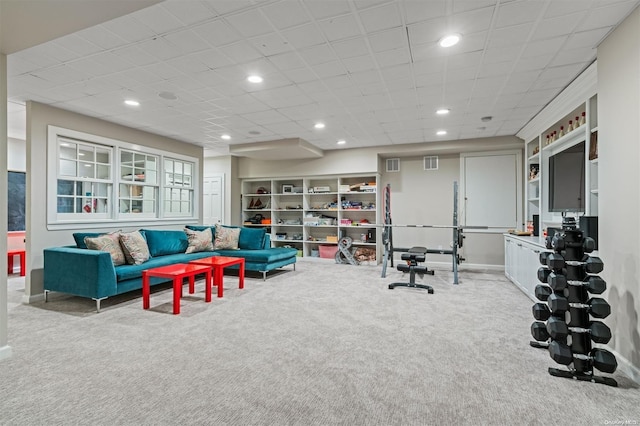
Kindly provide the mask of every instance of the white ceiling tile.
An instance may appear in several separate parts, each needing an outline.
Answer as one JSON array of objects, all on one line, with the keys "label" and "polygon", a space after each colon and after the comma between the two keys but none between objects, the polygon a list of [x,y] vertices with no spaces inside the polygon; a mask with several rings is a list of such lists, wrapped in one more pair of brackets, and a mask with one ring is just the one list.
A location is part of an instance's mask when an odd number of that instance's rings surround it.
[{"label": "white ceiling tile", "polygon": [[281,30],[306,23],[310,21],[310,18],[301,3],[295,2],[277,2],[279,3],[269,4],[262,9],[264,13],[270,21],[276,28]]},{"label": "white ceiling tile", "polygon": [[210,48],[208,44],[200,37],[196,33],[189,29],[177,31],[164,35],[163,38],[170,43],[178,48],[183,53],[191,53],[206,50]]},{"label": "white ceiling tile", "polygon": [[[476,9],[483,8],[491,7],[492,8],[496,6],[497,2],[496,0],[453,0],[453,12],[458,13]],[[504,1],[499,2],[502,4],[507,3]]]},{"label": "white ceiling tile", "polygon": [[638,6],[638,2],[633,1],[623,2],[612,4],[608,1],[602,1],[603,6],[592,9],[589,14],[588,17],[581,22],[576,29],[578,31],[582,31],[594,28],[598,28],[617,25],[621,19],[627,16],[634,9]]},{"label": "white ceiling tile", "polygon": [[182,53],[179,48],[169,43],[161,37],[155,37],[155,38],[147,40],[138,44],[138,47],[153,56],[160,60],[166,60],[174,58],[180,56]]},{"label": "white ceiling tile", "polygon": [[316,76],[313,74],[309,68],[303,67],[304,68],[293,69],[282,71],[282,74],[286,76],[292,83],[301,84],[314,81],[318,81]]},{"label": "white ceiling tile", "polygon": [[310,65],[314,65],[338,60],[337,56],[328,44],[319,45],[310,47],[300,50],[299,53],[304,60]]},{"label": "white ceiling tile", "polygon": [[512,61],[519,56],[521,50],[521,46],[511,46],[513,47],[491,48],[487,48],[483,59],[483,63],[486,64],[500,63],[508,61]]},{"label": "white ceiling tile", "polygon": [[372,51],[374,52],[380,52],[388,50],[393,50],[408,46],[407,34],[405,28],[397,28],[379,32],[368,36]]},{"label": "white ceiling tile", "polygon": [[261,53],[256,50],[251,44],[246,41],[241,41],[228,45],[220,47],[220,51],[226,55],[232,60],[237,63],[242,63],[254,60],[262,57]]},{"label": "white ceiling tile", "polygon": [[339,76],[347,74],[347,70],[343,66],[341,62],[337,61],[332,61],[319,64],[313,66],[313,71],[318,77],[323,79],[325,78]]},{"label": "white ceiling tile", "polygon": [[307,66],[304,62],[300,57],[297,52],[288,52],[270,56],[267,59],[279,70],[292,70],[301,68]]},{"label": "white ceiling tile", "polygon": [[375,58],[377,63],[380,67],[387,67],[397,65],[405,64],[409,64],[411,60],[410,53],[408,48],[402,48],[398,49],[386,51],[375,54]]},{"label": "white ceiling tile", "polygon": [[260,125],[268,125],[272,123],[282,123],[288,121],[288,118],[283,115],[275,110],[266,110],[253,113],[243,114],[243,118]]},{"label": "white ceiling tile", "polygon": [[382,6],[363,10],[359,14],[360,20],[366,32],[370,33],[378,31],[402,26],[402,21],[397,3],[389,3]]},{"label": "white ceiling tile", "polygon": [[576,26],[578,21],[583,17],[586,16],[586,12],[581,12],[574,14],[576,18],[569,20],[565,17],[560,17],[545,19],[538,24],[532,36],[532,40],[536,40],[547,39],[567,35],[572,33]]},{"label": "white ceiling tile", "polygon": [[145,50],[141,48],[138,45],[134,44],[119,48],[113,52],[123,59],[136,66],[142,66],[158,62],[159,60],[157,57],[150,54]]},{"label": "white ceiling tile", "polygon": [[415,1],[400,2],[399,5],[403,12],[404,19],[406,23],[411,24],[423,21],[431,20],[435,18],[443,18],[446,14],[446,10],[447,0],[430,0],[429,2]]},{"label": "white ceiling tile", "polygon": [[264,56],[270,56],[287,52],[292,50],[292,46],[279,34],[275,33],[268,34],[251,38],[250,41],[255,48]]},{"label": "white ceiling tile", "polygon": [[357,20],[352,14],[350,14],[319,21],[319,25],[328,41],[333,41],[356,36],[361,35]]},{"label": "white ceiling tile", "polygon": [[563,51],[562,55],[558,55],[549,63],[549,67],[553,67],[566,65],[573,64],[587,64],[596,58],[597,49],[591,48],[583,48],[579,49],[575,49]]},{"label": "white ceiling tile", "polygon": [[322,19],[342,15],[351,11],[348,1],[344,0],[321,1],[315,0],[304,0],[303,2],[315,19]]},{"label": "white ceiling tile", "polygon": [[206,0],[207,5],[221,15],[225,15],[242,10],[250,8],[253,4],[253,0],[221,0],[223,1],[215,0]]},{"label": "white ceiling tile", "polygon": [[168,65],[163,62],[159,62],[142,67],[146,70],[155,74],[159,76],[163,79],[168,79],[176,77],[180,75],[180,71],[171,66]]},{"label": "white ceiling tile", "polygon": [[346,68],[349,73],[353,73],[358,72],[371,70],[376,68],[376,64],[373,58],[369,55],[365,55],[363,56],[343,59],[342,62]]},{"label": "white ceiling tile", "polygon": [[87,79],[89,79],[91,75],[65,64],[57,66],[39,70],[32,73],[35,76],[52,83],[62,85]]},{"label": "white ceiling tile", "polygon": [[238,33],[245,37],[252,37],[266,34],[273,31],[273,29],[267,19],[256,9],[226,16],[225,19],[231,26],[235,28]]},{"label": "white ceiling tile", "polygon": [[[494,8],[489,7],[487,8],[482,8],[454,14],[450,18],[450,22],[447,29],[448,32],[453,32],[465,35],[485,31],[490,27],[494,13]],[[441,34],[440,37],[441,37],[447,34]]]},{"label": "white ceiling tile", "polygon": [[553,52],[538,56],[520,57],[513,70],[515,72],[520,72],[534,70],[540,70],[545,68],[549,63],[554,56],[555,56],[556,52]]},{"label": "white ceiling tile", "polygon": [[[8,56],[10,58],[15,56],[18,58],[34,64],[36,69],[42,67],[46,67],[60,64],[66,61],[55,55],[56,51],[62,48],[68,53],[70,51],[52,43],[51,46],[47,43],[32,47],[26,51],[20,51]],[[53,54],[50,53],[49,47],[52,47]],[[79,57],[74,53],[70,53],[75,56],[75,58]]]},{"label": "white ceiling tile", "polygon": [[205,51],[194,53],[194,57],[200,61],[205,64],[211,69],[217,69],[229,66],[235,63],[228,57],[218,49],[212,49]]},{"label": "white ceiling tile", "polygon": [[218,47],[233,43],[242,40],[242,38],[235,29],[234,29],[222,19],[216,19],[216,20],[198,25],[193,28],[193,31],[208,43],[213,46]]},{"label": "white ceiling tile", "polygon": [[295,48],[299,49],[311,46],[322,44],[326,42],[325,38],[315,25],[310,23],[282,31],[282,35],[285,37],[289,44]]},{"label": "white ceiling tile", "polygon": [[496,28],[516,25],[531,22],[535,22],[542,13],[541,3],[530,1],[516,1],[500,5],[497,11]]},{"label": "white ceiling tile", "polygon": [[175,16],[162,7],[149,7],[136,11],[129,15],[144,25],[152,30],[155,34],[160,35],[185,26]]},{"label": "white ceiling tile", "polygon": [[609,26],[604,28],[600,28],[588,31],[578,32],[572,34],[567,42],[563,47],[567,49],[586,48],[584,47],[592,48],[600,43],[610,31]]},{"label": "white ceiling tile", "polygon": [[213,18],[218,14],[208,7],[207,7],[205,3],[197,1],[169,0],[165,0],[160,6],[184,24],[189,25]]},{"label": "white ceiling tile", "polygon": [[16,76],[27,72],[32,71],[37,68],[36,64],[16,54],[11,55],[7,56],[7,76],[10,77]]},{"label": "white ceiling tile", "polygon": [[360,56],[364,55],[369,53],[369,49],[365,40],[363,37],[357,37],[351,39],[336,41],[330,43],[339,58],[348,58]]},{"label": "white ceiling tile", "polygon": [[136,42],[153,37],[156,34],[149,28],[136,19],[131,15],[127,15],[122,17],[108,21],[102,24],[103,27],[129,42]]},{"label": "white ceiling tile", "polygon": [[97,46],[102,49],[111,49],[122,46],[129,42],[113,32],[103,25],[98,25],[80,31],[75,34],[93,45]]},{"label": "white ceiling tile", "polygon": [[533,27],[533,23],[520,24],[520,25],[498,28],[493,30],[488,45],[489,48],[497,48],[514,45],[521,45],[528,40],[530,34]]},{"label": "white ceiling tile", "polygon": [[435,44],[438,40],[448,33],[449,29],[447,23],[443,20],[432,20],[430,21],[424,21],[414,24],[408,25],[408,32],[411,45],[429,43]]},{"label": "white ceiling tile", "polygon": [[537,57],[551,54],[559,51],[561,47],[565,44],[568,38],[567,36],[563,36],[557,37],[551,39],[534,41],[526,44],[522,52],[522,58]]}]

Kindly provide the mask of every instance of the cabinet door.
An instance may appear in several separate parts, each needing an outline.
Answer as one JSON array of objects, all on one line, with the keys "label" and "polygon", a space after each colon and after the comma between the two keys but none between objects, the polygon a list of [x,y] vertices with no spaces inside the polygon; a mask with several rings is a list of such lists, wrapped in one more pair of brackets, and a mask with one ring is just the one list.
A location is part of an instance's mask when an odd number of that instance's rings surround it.
[{"label": "cabinet door", "polygon": [[537,270],[539,267],[539,257],[540,249],[524,244],[523,243],[521,250],[521,276],[520,280],[521,286],[527,295],[533,300],[535,300],[535,288],[539,283],[537,276]]}]

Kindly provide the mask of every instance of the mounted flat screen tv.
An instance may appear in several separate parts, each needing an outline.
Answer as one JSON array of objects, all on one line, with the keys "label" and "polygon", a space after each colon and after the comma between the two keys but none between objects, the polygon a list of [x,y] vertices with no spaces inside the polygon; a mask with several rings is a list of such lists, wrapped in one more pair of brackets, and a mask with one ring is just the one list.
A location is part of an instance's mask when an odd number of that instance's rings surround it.
[{"label": "mounted flat screen tv", "polygon": [[549,211],[554,212],[585,212],[585,141],[580,143],[549,157]]}]

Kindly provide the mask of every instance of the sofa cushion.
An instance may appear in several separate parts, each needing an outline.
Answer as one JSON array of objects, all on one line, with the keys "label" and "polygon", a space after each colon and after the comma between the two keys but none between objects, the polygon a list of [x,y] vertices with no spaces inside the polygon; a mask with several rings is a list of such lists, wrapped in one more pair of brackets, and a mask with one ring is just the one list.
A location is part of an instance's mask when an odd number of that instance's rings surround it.
[{"label": "sofa cushion", "polygon": [[189,245],[186,233],[179,230],[157,230],[143,229],[149,250],[150,256],[154,257],[171,254],[184,253]]},{"label": "sofa cushion", "polygon": [[240,232],[240,228],[234,228],[226,227],[216,224],[216,229],[214,245],[214,250],[231,249],[237,249]]},{"label": "sofa cushion", "polygon": [[270,249],[250,250],[243,249],[235,250],[216,250],[217,254],[222,256],[241,257],[245,259],[245,262],[260,263],[268,263],[286,259],[295,258],[297,253],[297,249],[287,248],[268,248]]},{"label": "sofa cushion", "polygon": [[126,259],[120,243],[120,231],[112,233],[106,234],[95,237],[85,237],[84,241],[87,249],[104,251],[110,254],[114,266],[122,265],[126,263]]},{"label": "sofa cushion", "polygon": [[187,263],[190,261],[213,256],[216,253],[208,252],[199,252],[201,253],[184,254],[186,253],[168,255],[152,258],[142,264],[136,265],[122,265],[115,268],[116,278],[118,282],[133,279],[140,278],[144,270],[162,266],[180,263]]},{"label": "sofa cushion", "polygon": [[186,228],[183,230],[186,234],[188,241],[188,246],[185,253],[193,253],[205,251],[213,251],[213,246],[211,229],[209,228],[202,231],[197,231]]},{"label": "sofa cushion", "polygon": [[79,232],[77,233],[73,233],[73,237],[76,243],[77,248],[86,249],[87,249],[87,247],[84,240],[85,237],[93,238],[98,237],[105,234],[103,233],[105,232],[100,233],[90,232]]},{"label": "sofa cushion", "polygon": [[215,236],[215,226],[195,225],[186,225],[185,227],[188,229],[198,231],[203,231],[206,229],[211,229],[212,235],[212,241],[214,240]]},{"label": "sofa cushion", "polygon": [[150,257],[149,250],[145,239],[139,230],[127,233],[121,233],[120,239],[127,262],[127,263],[139,265],[147,261]]},{"label": "sofa cushion", "polygon": [[238,245],[240,249],[246,249],[259,250],[264,248],[264,241],[266,232],[266,228],[254,228],[242,227],[240,231]]}]

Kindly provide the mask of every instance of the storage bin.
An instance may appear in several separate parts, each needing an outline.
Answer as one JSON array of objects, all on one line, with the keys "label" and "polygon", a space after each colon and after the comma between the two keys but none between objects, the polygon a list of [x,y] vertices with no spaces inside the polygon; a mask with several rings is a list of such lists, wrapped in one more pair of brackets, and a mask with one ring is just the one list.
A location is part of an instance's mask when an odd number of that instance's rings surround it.
[{"label": "storage bin", "polygon": [[338,249],[337,245],[320,245],[319,248],[319,253],[321,258],[329,258],[333,259]]}]

